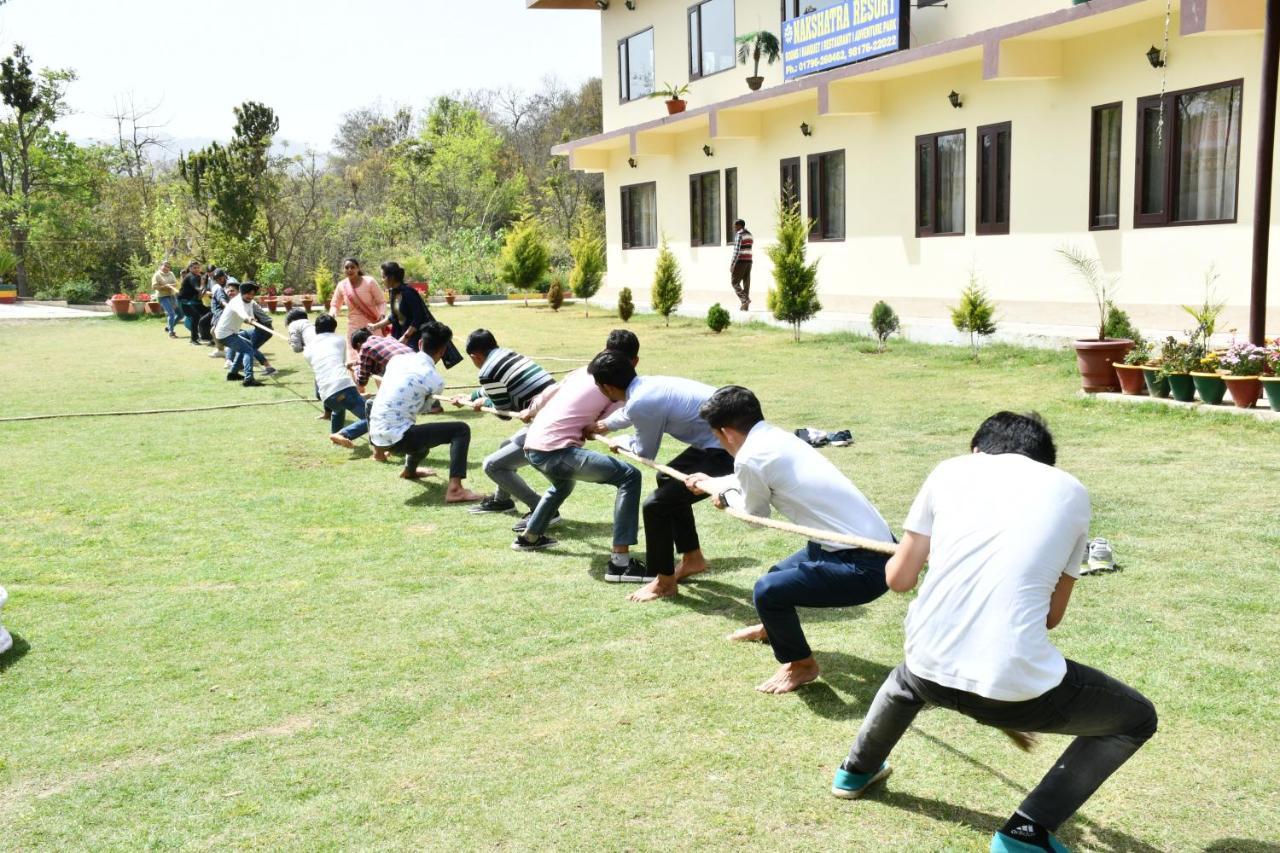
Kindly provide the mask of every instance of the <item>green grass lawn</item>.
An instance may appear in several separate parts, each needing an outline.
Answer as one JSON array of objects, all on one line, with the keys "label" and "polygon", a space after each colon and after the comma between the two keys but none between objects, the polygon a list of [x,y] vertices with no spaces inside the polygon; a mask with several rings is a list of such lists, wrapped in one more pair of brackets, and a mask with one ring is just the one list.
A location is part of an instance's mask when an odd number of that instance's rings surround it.
[{"label": "green grass lawn", "polygon": [[[343,848],[980,850],[1066,743],[1050,736],[1029,756],[1014,751],[1000,734],[951,713],[925,712],[894,753],[895,775],[865,802],[836,801],[826,790],[885,671],[900,661],[907,596],[889,594],[864,608],[803,614],[825,678],[791,696],[762,696],[751,689],[776,667],[767,647],[727,644],[725,634],[751,620],[754,578],[802,543],[787,535],[749,528],[701,504],[696,513],[713,569],[671,602],[628,604],[629,587],[604,584],[613,490],[584,484],[569,499],[555,552],[513,555],[509,519],[441,505],[441,485],[399,481],[393,468],[330,445],[314,408],[301,403],[203,413],[0,424],[0,581],[12,595],[3,617],[18,645],[0,660],[0,848]],[[1273,424],[1079,400],[1071,355],[992,346],[975,366],[965,350],[898,343],[881,356],[863,339],[737,327],[714,337],[698,322],[633,320],[642,342],[640,370],[751,386],[776,424],[854,430],[855,446],[826,452],[879,507],[896,531],[922,479],[938,461],[963,452],[980,419],[999,408],[1040,410],[1056,431],[1061,465],[1092,490],[1095,532],[1114,541],[1124,573],[1082,579],[1055,641],[1065,653],[1134,685],[1158,705],[1161,731],[1060,833],[1074,848],[1089,850],[1273,850],[1280,837],[1280,663],[1276,584],[1280,574],[1280,430]],[[164,337],[159,323],[106,319],[0,325],[1,415],[200,406],[311,395],[312,378],[301,358],[272,343],[282,387],[248,389],[226,382],[207,352]],[[480,324],[528,355],[589,358],[617,318],[504,306],[441,309],[459,337]],[[513,427],[490,417],[472,416],[471,487],[489,490],[478,463]],[[467,361],[447,375],[452,385],[475,380]],[[445,467],[441,449],[426,464]]]}]

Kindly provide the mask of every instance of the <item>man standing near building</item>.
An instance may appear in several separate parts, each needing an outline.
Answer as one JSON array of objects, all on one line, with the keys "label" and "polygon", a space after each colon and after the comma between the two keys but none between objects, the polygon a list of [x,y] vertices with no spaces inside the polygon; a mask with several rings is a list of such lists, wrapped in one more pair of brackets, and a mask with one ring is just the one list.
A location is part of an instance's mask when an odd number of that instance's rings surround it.
[{"label": "man standing near building", "polygon": [[[629,358],[620,353],[607,351],[596,356],[587,368],[603,394],[611,401],[624,403],[623,408],[592,427],[597,436],[634,426],[634,435],[604,441],[647,459],[656,459],[665,433],[688,446],[666,465],[685,474],[702,473],[716,478],[733,473],[735,460],[723,449],[699,412],[716,389],[703,383],[679,377],[659,376],[638,377]],[[658,473],[656,489],[645,499],[642,509],[646,539],[647,566],[656,577],[629,597],[632,601],[644,602],[677,595],[679,579],[704,571],[707,566],[700,544],[692,507],[707,495],[691,493],[682,480]],[[681,555],[678,567],[675,563],[675,554]]]},{"label": "man standing near building", "polygon": [[733,253],[730,260],[731,285],[740,302],[740,306],[743,311],[749,310],[750,304],[749,289],[750,291],[753,250],[753,235],[747,230],[745,220],[739,219],[734,222],[735,232]]},{"label": "man standing near building", "polygon": [[831,792],[840,798],[855,799],[891,772],[886,758],[926,703],[956,710],[982,724],[1011,731],[1076,735],[1074,740],[990,842],[993,853],[1066,851],[1052,834],[1157,731],[1157,715],[1152,703],[1132,688],[1102,673],[1064,658],[1047,636],[1063,619],[1086,550],[1091,511],[1088,493],[1077,479],[1055,468],[1056,450],[1051,434],[1039,416],[1000,412],[985,420],[971,440],[971,453],[942,462],[930,474],[908,513],[901,547],[885,568],[889,588],[902,593],[913,589],[927,561],[930,567],[905,621],[905,661],[891,672],[875,697],[849,754],[836,772]]}]

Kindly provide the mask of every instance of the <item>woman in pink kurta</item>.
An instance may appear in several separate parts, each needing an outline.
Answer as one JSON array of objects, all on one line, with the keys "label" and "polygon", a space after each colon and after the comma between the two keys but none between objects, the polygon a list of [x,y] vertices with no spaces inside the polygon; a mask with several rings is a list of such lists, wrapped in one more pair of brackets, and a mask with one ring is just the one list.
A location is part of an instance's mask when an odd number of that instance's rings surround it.
[{"label": "woman in pink kurta", "polygon": [[[371,277],[363,275],[358,259],[344,258],[342,266],[345,278],[339,281],[335,289],[329,311],[334,317],[338,317],[340,308],[345,305],[348,310],[347,341],[347,361],[352,362],[358,360],[358,354],[351,345],[351,337],[356,330],[379,322],[386,313],[387,303],[386,296],[379,284]],[[380,330],[375,334],[385,334]]]}]

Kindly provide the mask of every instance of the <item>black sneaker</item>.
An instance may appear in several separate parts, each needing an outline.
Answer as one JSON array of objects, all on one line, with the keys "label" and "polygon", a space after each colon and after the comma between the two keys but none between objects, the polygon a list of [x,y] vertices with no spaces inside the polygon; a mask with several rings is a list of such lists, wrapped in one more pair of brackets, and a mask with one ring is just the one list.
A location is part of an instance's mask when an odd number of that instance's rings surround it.
[{"label": "black sneaker", "polygon": [[499,499],[494,496],[487,496],[476,506],[471,508],[469,511],[474,514],[495,513],[504,513],[513,510],[515,507],[514,501],[509,499]]},{"label": "black sneaker", "polygon": [[245,387],[262,387],[263,383],[254,378],[247,378],[243,380],[242,385]]},{"label": "black sneaker", "polygon": [[245,378],[240,372],[233,371],[226,374],[226,381],[241,381]]},{"label": "black sneaker", "polygon": [[[531,512],[527,513],[512,527],[512,531],[519,533],[524,532],[527,528],[528,523],[533,513]],[[548,528],[558,525],[561,521],[561,515],[557,512],[552,518],[548,524]]]},{"label": "black sneaker", "polygon": [[620,567],[610,560],[605,570],[604,578],[607,582],[618,583],[648,583],[656,578],[656,573],[648,570],[642,561],[632,558],[627,567]]},{"label": "black sneaker", "polygon": [[272,366],[268,366],[263,368],[261,372],[263,376],[270,376],[274,375],[278,370]]},{"label": "black sneaker", "polygon": [[538,539],[532,542],[527,541],[523,536],[517,536],[510,547],[513,551],[522,552],[527,552],[540,550],[555,546],[558,541],[542,534]]}]

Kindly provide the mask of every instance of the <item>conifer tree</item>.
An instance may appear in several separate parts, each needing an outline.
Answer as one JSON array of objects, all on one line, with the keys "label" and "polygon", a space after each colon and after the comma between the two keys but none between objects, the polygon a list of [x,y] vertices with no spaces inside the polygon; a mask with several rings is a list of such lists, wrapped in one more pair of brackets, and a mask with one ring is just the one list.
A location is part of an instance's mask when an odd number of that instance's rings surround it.
[{"label": "conifer tree", "polygon": [[798,205],[787,205],[780,208],[776,243],[768,248],[767,253],[773,264],[773,275],[776,286],[769,290],[767,303],[775,318],[792,326],[795,339],[799,340],[800,324],[818,314],[822,307],[817,295],[817,262],[806,264],[806,254],[810,225],[800,213]]},{"label": "conifer tree", "polygon": [[633,315],[634,311],[634,305],[632,292],[629,287],[625,287],[620,290],[618,305],[618,315],[623,322],[629,321]]},{"label": "conifer tree", "polygon": [[683,290],[682,277],[677,260],[669,248],[666,238],[664,236],[660,247],[651,295],[651,303],[655,311],[664,317],[668,326],[670,316],[681,303]]}]

